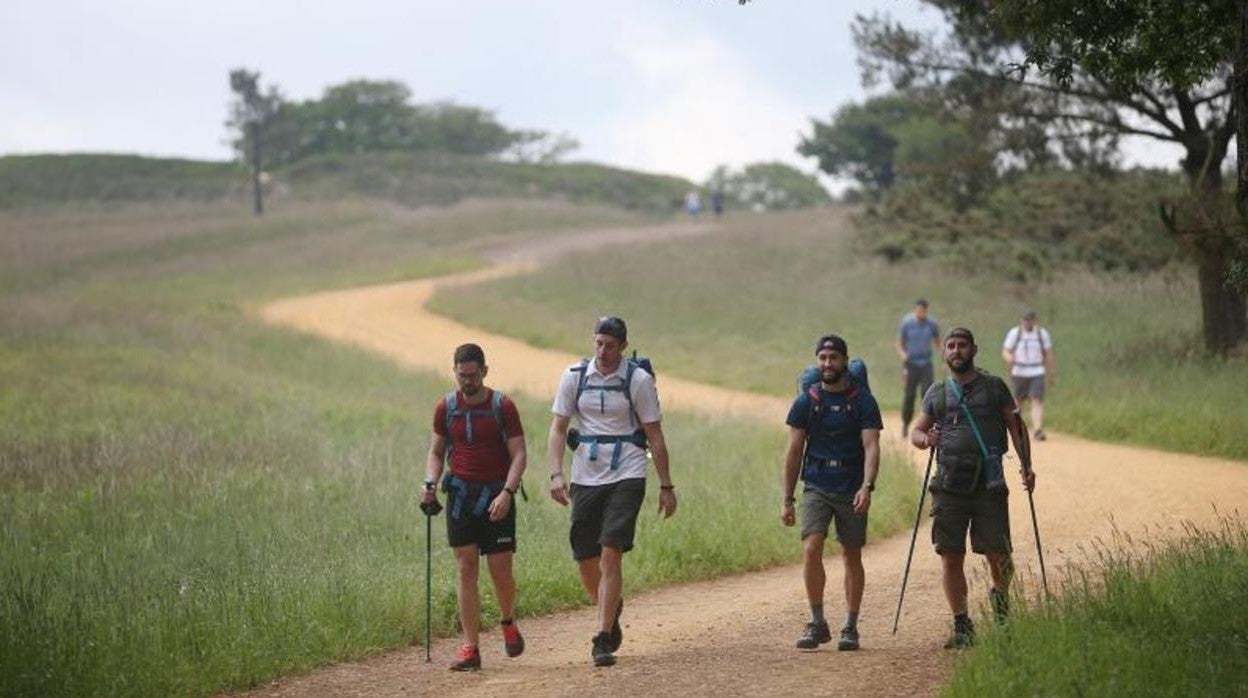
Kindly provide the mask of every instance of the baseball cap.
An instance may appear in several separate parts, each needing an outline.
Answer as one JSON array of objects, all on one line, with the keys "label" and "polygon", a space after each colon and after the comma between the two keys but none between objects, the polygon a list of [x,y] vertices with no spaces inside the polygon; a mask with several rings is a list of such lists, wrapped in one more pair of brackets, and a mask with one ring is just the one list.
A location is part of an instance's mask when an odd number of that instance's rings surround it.
[{"label": "baseball cap", "polygon": [[838,352],[844,355],[848,355],[847,345],[844,339],[834,334],[829,334],[821,337],[817,340],[815,347],[815,353],[818,354],[821,350],[830,349]]},{"label": "baseball cap", "polygon": [[611,336],[623,341],[627,341],[627,327],[624,320],[615,316],[604,316],[598,319],[595,327],[594,334],[602,334]]},{"label": "baseball cap", "polygon": [[964,327],[954,327],[945,335],[945,341],[955,338],[962,338],[967,340],[970,344],[975,345],[975,341],[973,333],[968,329]]}]

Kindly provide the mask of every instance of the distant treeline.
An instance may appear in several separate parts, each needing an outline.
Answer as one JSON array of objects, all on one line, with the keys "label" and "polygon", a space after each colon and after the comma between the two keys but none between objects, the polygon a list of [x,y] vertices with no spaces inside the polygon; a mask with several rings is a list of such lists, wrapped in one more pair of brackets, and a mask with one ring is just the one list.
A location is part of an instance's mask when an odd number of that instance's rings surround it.
[{"label": "distant treeline", "polygon": [[[382,198],[411,206],[452,203],[470,197],[545,198],[554,197],[644,211],[669,211],[678,206],[692,183],[677,177],[643,173],[588,163],[519,163],[445,152],[382,152],[312,156],[275,170],[268,186],[273,197],[318,198],[353,196]],[[246,167],[238,163],[149,158],[131,155],[79,154],[0,157],[0,209],[74,202],[103,202],[246,199],[248,186]]]}]

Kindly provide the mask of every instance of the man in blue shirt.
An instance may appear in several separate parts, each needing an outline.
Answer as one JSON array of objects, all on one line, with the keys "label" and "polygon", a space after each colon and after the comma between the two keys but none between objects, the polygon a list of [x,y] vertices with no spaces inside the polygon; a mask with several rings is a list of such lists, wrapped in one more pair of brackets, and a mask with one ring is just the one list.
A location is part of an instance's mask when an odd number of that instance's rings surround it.
[{"label": "man in blue shirt", "polygon": [[940,333],[936,319],[928,315],[928,300],[919,297],[912,312],[903,317],[898,327],[895,349],[903,362],[904,395],[901,409],[903,422],[901,434],[909,434],[908,429],[914,415],[914,404],[916,396],[925,394],[935,378],[932,358],[934,349],[940,350]]},{"label": "man in blue shirt", "polygon": [[858,616],[866,580],[860,553],[866,541],[867,514],[879,466],[879,432],[883,429],[878,404],[867,389],[851,384],[847,370],[849,358],[845,341],[837,335],[826,335],[817,341],[815,350],[822,381],[797,396],[786,419],[790,434],[784,470],[784,501],[780,518],[786,527],[796,524],[794,492],[799,473],[804,483],[802,498],[802,536],[804,556],[804,582],[812,614],[804,635],[796,642],[799,649],[815,649],[832,639],[822,608],[826,575],[823,563],[823,549],[830,525],[834,523],[837,539],[841,546],[844,565],[847,617],[839,638],[838,651],[859,649]]}]

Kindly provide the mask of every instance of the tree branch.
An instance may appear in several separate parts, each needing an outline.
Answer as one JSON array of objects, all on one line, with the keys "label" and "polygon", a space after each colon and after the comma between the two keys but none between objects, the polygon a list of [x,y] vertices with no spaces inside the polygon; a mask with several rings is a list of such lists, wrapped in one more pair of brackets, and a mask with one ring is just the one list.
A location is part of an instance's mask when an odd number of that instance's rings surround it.
[{"label": "tree branch", "polygon": [[1108,128],[1118,133],[1148,137],[1169,142],[1180,142],[1181,140],[1176,134],[1168,133],[1133,127],[1123,123],[1119,120],[1102,118],[1089,114],[1081,114],[1062,112],[1039,112],[1025,111],[1020,114],[1029,118],[1053,120],[1076,121],[1094,124]]}]

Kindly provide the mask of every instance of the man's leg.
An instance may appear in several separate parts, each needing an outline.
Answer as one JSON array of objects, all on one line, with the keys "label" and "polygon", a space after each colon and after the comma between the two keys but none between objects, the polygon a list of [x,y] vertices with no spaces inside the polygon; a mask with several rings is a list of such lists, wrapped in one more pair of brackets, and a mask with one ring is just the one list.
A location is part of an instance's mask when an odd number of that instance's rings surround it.
[{"label": "man's leg", "polygon": [[826,536],[818,534],[810,534],[803,539],[804,582],[807,596],[810,607],[822,613],[826,580],[826,574],[822,560]]},{"label": "man's leg", "polygon": [[477,545],[466,545],[453,548],[458,570],[458,607],[464,643],[475,646],[479,645],[478,626],[478,617],[480,604],[478,586],[479,550]]},{"label": "man's leg", "polygon": [[601,555],[599,559],[600,577],[597,595],[597,600],[600,632],[610,633],[615,622],[617,606],[621,597],[622,585],[622,551],[618,548],[604,543]]},{"label": "man's leg", "polygon": [[862,563],[862,549],[855,547],[842,547],[842,555],[844,566],[844,587],[847,610],[855,619],[860,609],[865,587],[865,570]]},{"label": "man's leg", "polygon": [[965,552],[945,552],[941,554],[942,566],[942,586],[951,612],[956,616],[967,613],[968,588],[964,570]]},{"label": "man's leg", "polygon": [[599,600],[599,592],[602,574],[601,571],[601,555],[596,557],[579,560],[577,562],[581,581],[593,604],[597,605]]},{"label": "man's leg", "polygon": [[1043,399],[1032,397],[1031,413],[1032,423],[1035,432],[1039,433],[1043,433]]},{"label": "man's leg", "polygon": [[507,551],[492,554],[485,556],[500,608],[501,615],[504,620],[511,620],[514,616],[514,612],[516,593],[516,586],[513,571],[513,552]]},{"label": "man's leg", "polygon": [[902,439],[908,438],[908,428],[914,416],[914,403],[918,384],[921,377],[919,368],[905,364],[903,368],[903,379],[904,387],[901,411],[902,417]]}]

